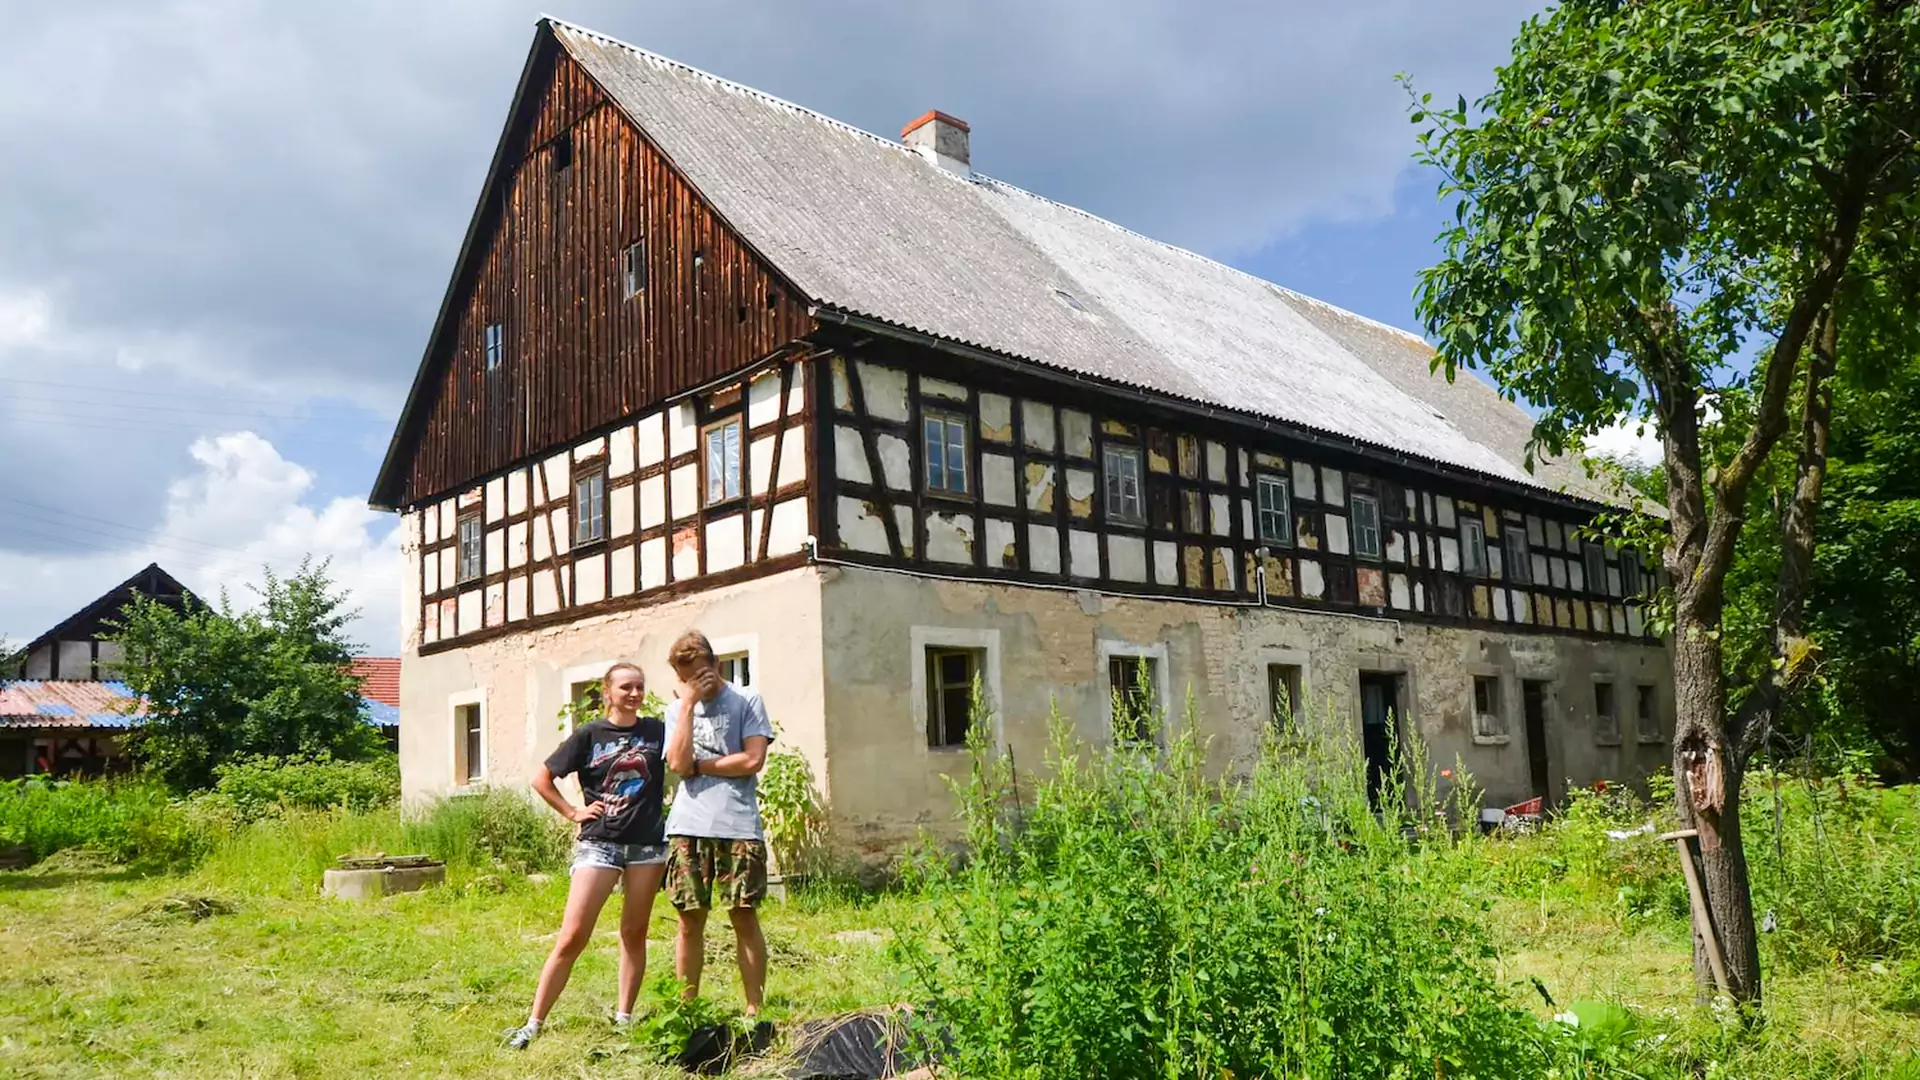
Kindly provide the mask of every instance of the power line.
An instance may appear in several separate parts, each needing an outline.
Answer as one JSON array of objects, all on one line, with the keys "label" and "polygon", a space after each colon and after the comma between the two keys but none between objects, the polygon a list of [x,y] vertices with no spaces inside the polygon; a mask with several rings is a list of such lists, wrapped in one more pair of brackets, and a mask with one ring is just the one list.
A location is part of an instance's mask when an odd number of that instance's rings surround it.
[{"label": "power line", "polygon": [[[132,534],[131,539],[150,542],[154,536],[146,530],[110,519],[100,518],[38,504],[11,496],[0,496],[1,500],[32,509],[21,512],[42,522],[61,528],[69,528],[99,534],[100,530],[70,524],[56,517],[48,518],[47,513],[106,525],[113,529]],[[250,554],[240,549],[234,549],[181,537],[173,537],[177,542],[207,549],[211,552],[244,556]],[[165,538],[168,534],[160,533],[159,537]]]},{"label": "power line", "polygon": [[[0,383],[51,387],[64,390],[78,391],[90,394],[133,395],[143,397],[184,398],[197,401],[221,401],[233,404],[290,405],[287,399],[234,397],[196,392],[147,390],[142,388],[93,386],[59,381],[0,376]],[[353,409],[359,406],[346,406]]]},{"label": "power line", "polygon": [[[22,397],[14,399],[17,404],[27,406],[64,405],[77,405],[91,408],[132,410],[169,413],[237,415],[294,420],[317,419],[347,419],[350,414],[366,414],[378,416],[370,410],[361,410],[356,407],[326,407],[319,409],[308,407],[310,411],[305,414],[283,414],[267,413],[257,409],[227,409],[185,406],[140,404],[70,398]],[[326,411],[327,409],[339,410],[337,416]],[[298,403],[277,403],[299,407]]]}]

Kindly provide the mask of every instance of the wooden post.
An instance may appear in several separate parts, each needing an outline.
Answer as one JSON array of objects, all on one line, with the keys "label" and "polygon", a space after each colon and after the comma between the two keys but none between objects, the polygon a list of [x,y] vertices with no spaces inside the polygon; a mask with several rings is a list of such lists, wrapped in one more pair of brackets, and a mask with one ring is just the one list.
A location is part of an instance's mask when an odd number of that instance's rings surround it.
[{"label": "wooden post", "polygon": [[1659,840],[1675,842],[1689,894],[1694,929],[1704,940],[1711,973],[1721,991],[1731,993],[1731,987],[1719,938],[1712,922],[1703,887],[1694,860],[1691,843],[1698,835],[1697,830],[1685,829],[1661,835]]}]

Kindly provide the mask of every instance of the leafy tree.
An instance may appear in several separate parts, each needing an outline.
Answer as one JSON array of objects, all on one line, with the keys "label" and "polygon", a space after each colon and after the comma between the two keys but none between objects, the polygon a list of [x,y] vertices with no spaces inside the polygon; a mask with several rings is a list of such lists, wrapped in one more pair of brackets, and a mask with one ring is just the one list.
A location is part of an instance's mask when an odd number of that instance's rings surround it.
[{"label": "leafy tree", "polygon": [[147,702],[147,717],[130,742],[130,750],[147,770],[178,791],[202,790],[215,784],[217,767],[242,756],[364,758],[379,750],[378,734],[362,719],[358,680],[349,670],[355,647],[344,634],[353,614],[328,577],[326,566],[303,563],[298,573],[283,579],[266,569],[258,607],[236,613],[223,593],[219,611],[192,605],[180,612],[141,596],[122,613],[115,638],[124,648],[123,677]]},{"label": "leafy tree", "polygon": [[[1570,0],[1524,24],[1494,88],[1473,110],[1416,105],[1424,161],[1444,171],[1443,196],[1457,200],[1456,224],[1441,235],[1447,256],[1422,276],[1417,303],[1450,378],[1459,366],[1484,366],[1504,390],[1540,406],[1533,446],[1559,456],[1624,417],[1651,422],[1663,444],[1667,523],[1664,547],[1675,655],[1677,800],[1682,818],[1698,830],[1713,921],[1725,946],[1733,997],[1757,1003],[1762,985],[1740,816],[1741,781],[1789,689],[1811,666],[1804,614],[1831,413],[1831,374],[1854,324],[1883,324],[1888,314],[1862,270],[1912,234],[1920,103],[1920,7],[1883,0],[1754,0],[1703,4],[1692,0]],[[1724,636],[1728,580],[1758,474],[1793,426],[1791,495],[1776,519],[1780,564],[1764,625],[1765,676],[1730,693]],[[1724,446],[1702,433],[1715,414]]]}]

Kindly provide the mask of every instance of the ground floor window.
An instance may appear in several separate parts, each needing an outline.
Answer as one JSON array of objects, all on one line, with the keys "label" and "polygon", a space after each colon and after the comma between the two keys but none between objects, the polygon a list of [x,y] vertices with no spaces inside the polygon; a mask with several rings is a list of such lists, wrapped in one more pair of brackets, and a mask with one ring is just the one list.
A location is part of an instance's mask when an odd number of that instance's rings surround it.
[{"label": "ground floor window", "polygon": [[1301,672],[1297,665],[1275,663],[1267,665],[1270,717],[1275,733],[1285,736],[1298,735],[1301,730],[1304,712],[1301,696]]},{"label": "ground floor window", "polygon": [[454,773],[455,783],[461,785],[471,784],[484,779],[484,734],[481,705],[476,702],[457,705],[454,711],[456,731]]},{"label": "ground floor window", "polygon": [[1108,663],[1109,691],[1111,697],[1113,737],[1117,746],[1143,746],[1157,744],[1158,722],[1155,705],[1159,675],[1154,656],[1116,655],[1110,657]]},{"label": "ground floor window", "polygon": [[1507,724],[1499,702],[1501,697],[1499,679],[1493,676],[1475,676],[1473,682],[1474,735],[1484,738],[1501,738],[1507,735]]},{"label": "ground floor window", "polygon": [[946,647],[928,647],[925,654],[927,698],[927,745],[935,750],[964,747],[970,729],[973,689],[984,663],[984,650]]}]

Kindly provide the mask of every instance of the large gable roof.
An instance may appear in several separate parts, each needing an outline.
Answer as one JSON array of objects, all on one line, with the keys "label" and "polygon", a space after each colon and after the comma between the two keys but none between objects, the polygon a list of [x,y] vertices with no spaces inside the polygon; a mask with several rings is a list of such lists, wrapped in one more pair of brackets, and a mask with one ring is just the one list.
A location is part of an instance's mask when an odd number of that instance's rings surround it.
[{"label": "large gable roof", "polygon": [[940,168],[903,145],[579,26],[548,20],[556,39],[749,244],[820,306],[1075,375],[1352,440],[1506,482],[1607,501],[1607,493],[1568,462],[1522,465],[1531,418],[1476,378],[1448,381],[1430,373],[1431,350],[1421,339],[980,174],[964,176]]}]

